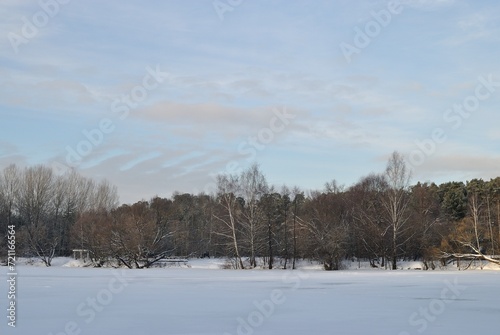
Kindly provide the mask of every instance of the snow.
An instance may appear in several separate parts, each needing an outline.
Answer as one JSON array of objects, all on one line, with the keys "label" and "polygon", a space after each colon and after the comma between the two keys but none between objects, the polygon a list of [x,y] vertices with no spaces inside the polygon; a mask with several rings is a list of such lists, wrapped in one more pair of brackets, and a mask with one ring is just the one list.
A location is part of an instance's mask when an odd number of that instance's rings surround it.
[{"label": "snow", "polygon": [[[345,271],[327,272],[312,264],[301,264],[302,270],[223,270],[224,260],[190,260],[187,266],[136,270],[82,267],[82,262],[69,259],[56,259],[52,268],[19,264],[17,268],[17,293],[16,328],[9,327],[4,316],[0,326],[0,334],[53,335],[76,334],[118,334],[122,335],[157,334],[364,334],[404,335],[413,334],[497,334],[500,311],[500,271],[474,270],[462,271],[452,270],[428,271],[408,270],[386,271],[360,268]],[[4,279],[0,285],[0,295],[7,296],[8,284]],[[1,306],[7,316],[7,299],[2,298]]]}]

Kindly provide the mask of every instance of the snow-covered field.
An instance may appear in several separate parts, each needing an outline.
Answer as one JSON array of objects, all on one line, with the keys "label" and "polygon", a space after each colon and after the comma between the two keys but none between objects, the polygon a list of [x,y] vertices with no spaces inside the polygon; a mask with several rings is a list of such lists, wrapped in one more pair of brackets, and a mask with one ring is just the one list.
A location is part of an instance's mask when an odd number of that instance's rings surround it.
[{"label": "snow-covered field", "polygon": [[83,334],[99,335],[178,334],[340,334],[372,334],[397,335],[420,334],[468,334],[497,335],[500,331],[498,322],[500,314],[500,271],[476,270],[471,271],[357,270],[327,272],[316,269],[296,270],[219,270],[220,261],[190,261],[191,268],[176,267],[140,270],[102,269],[73,267],[66,261],[49,268],[26,265],[17,265],[16,300],[16,328],[8,327],[7,304],[8,283],[4,279],[0,285],[1,303],[4,316],[0,326],[0,334],[46,335]]}]

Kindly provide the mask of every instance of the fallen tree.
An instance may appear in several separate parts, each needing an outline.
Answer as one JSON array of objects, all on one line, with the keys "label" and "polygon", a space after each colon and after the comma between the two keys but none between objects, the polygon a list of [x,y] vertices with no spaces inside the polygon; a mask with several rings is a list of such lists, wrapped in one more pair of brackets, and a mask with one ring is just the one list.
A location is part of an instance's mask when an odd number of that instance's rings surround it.
[{"label": "fallen tree", "polygon": [[500,256],[495,256],[485,255],[481,250],[474,246],[470,243],[462,243],[462,245],[469,248],[473,251],[470,253],[451,253],[443,252],[442,255],[443,263],[448,264],[450,261],[463,259],[468,260],[482,260],[487,261],[494,264],[500,265]]}]

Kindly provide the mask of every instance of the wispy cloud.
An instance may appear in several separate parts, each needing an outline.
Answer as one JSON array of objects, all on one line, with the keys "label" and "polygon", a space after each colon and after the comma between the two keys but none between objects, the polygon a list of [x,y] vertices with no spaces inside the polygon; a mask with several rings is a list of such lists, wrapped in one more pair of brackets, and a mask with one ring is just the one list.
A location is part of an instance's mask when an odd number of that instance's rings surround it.
[{"label": "wispy cloud", "polygon": [[84,161],[79,167],[81,169],[87,169],[100,166],[102,164],[115,158],[123,156],[128,154],[131,152],[124,150],[112,150],[104,154],[100,155],[96,155],[89,160],[88,161]]},{"label": "wispy cloud", "polygon": [[126,171],[136,167],[141,164],[148,161],[152,160],[156,158],[162,157],[162,153],[158,152],[151,152],[136,158],[128,162],[119,169],[122,171]]}]

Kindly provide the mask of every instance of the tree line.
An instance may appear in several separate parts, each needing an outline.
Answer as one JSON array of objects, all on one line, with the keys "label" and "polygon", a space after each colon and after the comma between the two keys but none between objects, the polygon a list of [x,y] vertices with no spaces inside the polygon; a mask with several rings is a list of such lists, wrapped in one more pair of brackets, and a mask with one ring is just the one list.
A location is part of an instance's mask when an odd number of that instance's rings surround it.
[{"label": "tree line", "polygon": [[[38,257],[49,267],[54,256],[68,256],[74,248],[87,251],[93,266],[115,265],[131,268],[146,268],[169,257],[198,257],[206,255],[230,258],[233,268],[275,267],[295,269],[298,258],[320,261],[326,270],[341,269],[344,260],[365,259],[373,266],[396,269],[401,260],[421,260],[426,268],[434,268],[436,262],[446,263],[455,260],[480,259],[500,264],[500,177],[487,181],[475,179],[466,182],[428,183],[410,184],[411,174],[401,154],[395,151],[389,158],[385,171],[366,176],[350,187],[339,185],[335,180],[326,183],[323,190],[305,192],[297,187],[283,186],[279,189],[270,185],[257,164],[235,174],[222,174],[217,177],[217,191],[213,194],[173,194],[170,198],[154,197],[148,201],[119,205],[117,189],[105,180],[97,182],[73,172],[58,176],[48,167],[38,166],[21,169],[12,164],[0,173],[0,233],[7,235],[7,227],[15,225],[18,255]],[[4,257],[7,249],[5,237],[1,250]]]}]

